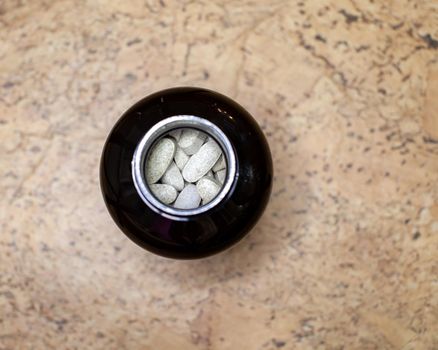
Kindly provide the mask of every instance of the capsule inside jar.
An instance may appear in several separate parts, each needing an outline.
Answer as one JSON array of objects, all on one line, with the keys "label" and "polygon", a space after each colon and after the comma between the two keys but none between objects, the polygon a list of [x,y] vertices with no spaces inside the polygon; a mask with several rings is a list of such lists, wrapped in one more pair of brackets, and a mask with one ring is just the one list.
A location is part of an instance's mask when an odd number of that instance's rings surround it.
[{"label": "capsule inside jar", "polygon": [[227,160],[221,147],[214,137],[199,129],[186,127],[174,129],[161,136],[153,143],[148,152],[144,168],[145,177],[150,191],[162,204],[178,209],[194,209],[209,203],[217,196],[223,187],[227,172]]}]

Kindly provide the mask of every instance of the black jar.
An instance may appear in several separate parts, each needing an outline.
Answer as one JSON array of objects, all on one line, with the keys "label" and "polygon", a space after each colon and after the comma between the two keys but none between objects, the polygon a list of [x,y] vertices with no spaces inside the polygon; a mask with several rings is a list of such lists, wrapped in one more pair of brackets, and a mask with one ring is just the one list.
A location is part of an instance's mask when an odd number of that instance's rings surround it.
[{"label": "black jar", "polygon": [[[103,148],[100,167],[100,185],[106,205],[112,217],[122,231],[137,244],[146,249],[160,255],[173,258],[190,259],[204,257],[226,249],[244,237],[255,224],[265,209],[271,190],[273,174],[271,155],[265,138],[260,128],[248,112],[232,100],[215,92],[199,88],[170,88],[149,96],[140,101],[123,114],[110,133]],[[227,161],[227,172],[221,192],[209,203],[192,210],[181,210],[160,203],[151,193],[143,175],[144,163],[150,148],[162,135],[178,128],[188,128],[199,129],[218,142]]]}]

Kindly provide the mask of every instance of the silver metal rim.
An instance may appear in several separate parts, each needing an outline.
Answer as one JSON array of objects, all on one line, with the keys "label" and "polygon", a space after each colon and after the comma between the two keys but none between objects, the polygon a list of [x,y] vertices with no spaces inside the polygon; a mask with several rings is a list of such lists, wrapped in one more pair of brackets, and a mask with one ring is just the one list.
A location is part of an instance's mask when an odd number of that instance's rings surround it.
[{"label": "silver metal rim", "polygon": [[[167,214],[172,217],[177,217],[183,219],[187,217],[201,214],[215,207],[224,199],[231,189],[234,182],[238,175],[238,172],[235,151],[231,143],[221,129],[214,124],[202,118],[191,115],[180,115],[167,118],[156,124],[145,134],[136,148],[132,161],[132,175],[135,187],[142,200],[153,210],[160,214]],[[149,150],[153,143],[160,137],[172,130],[179,128],[195,128],[203,131],[213,138],[218,142],[222,149],[226,158],[227,166],[227,174],[222,189],[212,201],[195,209],[177,209],[164,204],[155,197],[150,190],[144,175],[144,171],[145,161]]]}]

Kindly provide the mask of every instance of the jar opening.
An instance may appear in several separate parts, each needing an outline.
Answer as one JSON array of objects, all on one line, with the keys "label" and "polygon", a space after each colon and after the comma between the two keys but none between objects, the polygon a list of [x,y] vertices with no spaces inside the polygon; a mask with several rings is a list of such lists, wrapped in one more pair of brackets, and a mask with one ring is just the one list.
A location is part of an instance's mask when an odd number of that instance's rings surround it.
[{"label": "jar opening", "polygon": [[182,115],[167,118],[158,123],[147,132],[137,146],[132,161],[132,175],[136,189],[143,201],[154,210],[160,213],[166,213],[173,216],[184,217],[200,214],[217,206],[226,196],[231,189],[237,173],[235,152],[229,140],[221,130],[214,124],[204,119],[194,116]]}]

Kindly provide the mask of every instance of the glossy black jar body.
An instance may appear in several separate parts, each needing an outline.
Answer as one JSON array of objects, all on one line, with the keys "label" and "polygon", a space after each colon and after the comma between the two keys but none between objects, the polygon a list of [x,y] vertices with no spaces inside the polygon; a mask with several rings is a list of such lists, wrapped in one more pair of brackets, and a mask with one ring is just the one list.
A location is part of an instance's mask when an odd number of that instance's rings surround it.
[{"label": "glossy black jar body", "polygon": [[[262,132],[252,117],[240,106],[229,98],[209,90],[197,88],[174,88],[159,92],[144,98],[123,114],[109,135],[103,150],[100,168],[100,183],[105,202],[112,217],[123,232],[136,243],[146,249],[163,256],[188,259],[205,257],[228,248],[246,235],[260,217],[268,201],[271,189],[273,173],[271,156],[268,145]],[[131,164],[136,147],[147,131],[159,122],[167,118],[181,115],[191,115],[206,119],[220,128],[232,144],[236,157],[237,172],[231,189],[219,204],[207,211],[198,215],[183,217],[174,217],[153,210],[141,198],[134,185]]]}]

